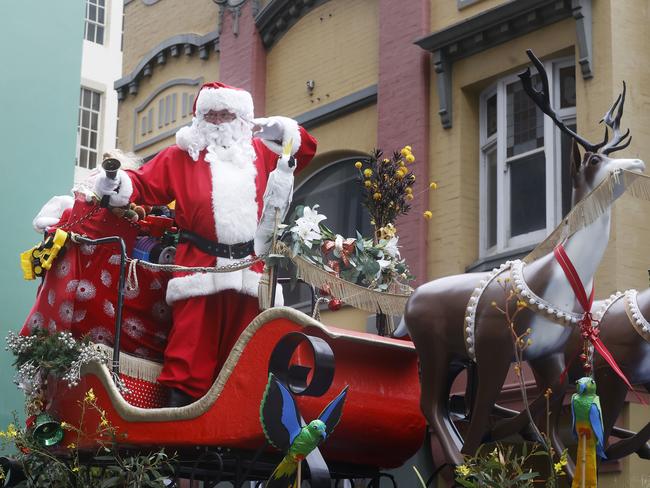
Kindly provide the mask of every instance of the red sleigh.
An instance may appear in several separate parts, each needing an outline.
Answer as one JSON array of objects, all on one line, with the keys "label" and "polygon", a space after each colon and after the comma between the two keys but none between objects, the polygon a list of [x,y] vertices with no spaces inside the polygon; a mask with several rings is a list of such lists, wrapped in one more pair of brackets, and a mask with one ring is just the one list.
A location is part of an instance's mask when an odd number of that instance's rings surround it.
[{"label": "red sleigh", "polygon": [[[270,370],[292,387],[302,414],[307,421],[317,417],[323,407],[348,384],[349,390],[342,419],[333,435],[321,449],[333,478],[378,478],[380,469],[400,466],[419,449],[424,439],[425,423],[419,408],[420,389],[415,349],[411,342],[329,327],[294,309],[280,307],[270,309],[257,316],[241,335],[208,393],[193,404],[179,408],[164,408],[165,390],[155,381],[163,365],[158,362],[134,355],[134,344],[124,344],[119,337],[129,339],[123,327],[115,331],[115,348],[100,345],[113,359],[112,365],[92,363],[84,368],[80,383],[71,389],[63,380],[48,386],[48,412],[72,425],[80,425],[86,435],[78,439],[67,432],[62,447],[75,440],[90,457],[98,445],[94,436],[100,419],[96,411],[83,410],[83,399],[91,388],[95,394],[98,406],[117,430],[121,448],[140,451],[165,448],[170,452],[177,452],[181,467],[186,466],[185,473],[194,475],[198,469],[233,480],[264,479],[273,467],[273,450],[266,443],[259,419],[259,408]],[[331,348],[335,363],[332,376],[322,382],[317,349]],[[120,390],[113,380],[117,373],[129,391]],[[133,312],[127,299],[124,303],[124,316]],[[121,281],[125,277],[123,261]]]}]

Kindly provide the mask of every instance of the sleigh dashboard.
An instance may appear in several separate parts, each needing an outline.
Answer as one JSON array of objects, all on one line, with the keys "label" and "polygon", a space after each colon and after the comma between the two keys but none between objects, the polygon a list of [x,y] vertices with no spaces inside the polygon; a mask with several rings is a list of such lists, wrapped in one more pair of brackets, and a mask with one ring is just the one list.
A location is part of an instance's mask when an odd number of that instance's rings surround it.
[{"label": "sleigh dashboard", "polygon": [[[267,382],[270,361],[276,347],[287,335],[303,334],[324,340],[334,352],[335,366],[331,385],[321,397],[299,395],[296,400],[305,419],[316,418],[324,406],[348,385],[349,391],[341,422],[322,450],[326,459],[387,468],[399,466],[419,449],[424,438],[425,422],[419,410],[420,388],[417,371],[417,359],[413,343],[329,327],[293,309],[280,307],[268,310],[257,316],[243,332],[207,394],[193,404],[177,408],[161,408],[165,393],[155,379],[162,365],[122,354],[121,365],[122,377],[131,393],[123,395],[116,386],[106,365],[93,362],[87,366],[78,386],[71,389],[59,382],[51,401],[51,410],[62,418],[77,424],[81,422],[83,397],[92,388],[102,409],[125,443],[131,446],[217,446],[225,448],[255,450],[266,443],[259,417],[260,402]],[[297,347],[286,359],[286,364],[303,371],[307,383],[317,374],[313,359],[306,347]],[[88,436],[83,447],[90,449],[96,446],[91,436],[99,419],[87,411],[84,426]]]}]

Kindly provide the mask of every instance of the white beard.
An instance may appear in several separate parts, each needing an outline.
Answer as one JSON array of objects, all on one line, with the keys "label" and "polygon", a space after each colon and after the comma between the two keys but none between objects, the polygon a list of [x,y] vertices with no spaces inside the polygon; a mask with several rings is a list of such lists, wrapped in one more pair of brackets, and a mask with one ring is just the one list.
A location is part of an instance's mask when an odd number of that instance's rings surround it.
[{"label": "white beard", "polygon": [[220,158],[231,160],[246,157],[254,160],[255,155],[252,145],[252,130],[249,124],[238,118],[229,123],[215,124],[208,123],[199,115],[194,118],[190,126],[181,128],[176,135],[177,145],[188,153],[194,161],[197,161],[201,151],[207,148],[208,154],[212,154]]}]

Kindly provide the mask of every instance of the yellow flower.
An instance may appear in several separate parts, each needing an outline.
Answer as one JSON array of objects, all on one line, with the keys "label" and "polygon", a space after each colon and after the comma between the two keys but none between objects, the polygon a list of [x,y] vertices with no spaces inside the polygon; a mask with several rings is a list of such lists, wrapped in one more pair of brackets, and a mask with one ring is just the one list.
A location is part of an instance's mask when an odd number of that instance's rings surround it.
[{"label": "yellow flower", "polygon": [[382,195],[380,194],[382,193],[376,192],[373,195],[373,199],[376,200],[380,200]]},{"label": "yellow flower", "polygon": [[429,188],[434,190],[437,189],[437,183],[432,181],[429,185]]},{"label": "yellow flower", "polygon": [[387,164],[388,162],[389,164],[390,160],[386,158],[384,160],[383,158],[383,163]]},{"label": "yellow flower", "polygon": [[408,193],[406,195],[406,199],[409,200],[413,200],[414,196],[412,194]]},{"label": "yellow flower", "polygon": [[363,165],[362,162],[358,161],[355,163],[355,167],[358,169],[361,169]]},{"label": "yellow flower", "polygon": [[84,398],[84,402],[91,403],[89,402],[93,402],[96,400],[96,396],[94,393],[93,389],[91,387],[91,389],[87,391],[85,396]]},{"label": "yellow flower", "polygon": [[399,167],[404,167],[405,165],[404,161],[400,160],[398,164],[399,164]]},{"label": "yellow flower", "polygon": [[432,212],[428,210],[424,212],[423,215],[425,219],[430,220],[432,217]]},{"label": "yellow flower", "polygon": [[370,178],[371,177],[373,173],[371,169],[367,168],[368,169],[365,169],[363,173],[366,178]]},{"label": "yellow flower", "polygon": [[400,154],[404,157],[405,157],[411,153],[411,151],[405,147],[400,150]]},{"label": "yellow flower", "polygon": [[79,466],[75,466],[70,470],[74,473],[80,472],[78,471],[80,470]]},{"label": "yellow flower", "polygon": [[396,171],[395,176],[398,180],[399,180],[403,179],[405,175],[401,170],[401,167],[400,170]]},{"label": "yellow flower", "polygon": [[9,424],[7,428],[6,435],[6,436],[10,438],[14,438],[17,437],[18,433],[18,432],[13,424]]},{"label": "yellow flower", "polygon": [[522,300],[518,300],[517,303],[517,308],[526,308],[527,306],[528,305],[526,301]]},{"label": "yellow flower", "polygon": [[406,195],[407,194],[411,194],[413,193],[413,189],[411,187],[407,187],[405,190]]},{"label": "yellow flower", "polygon": [[409,163],[413,163],[415,161],[415,157],[411,154],[407,154],[405,158],[408,164]]},{"label": "yellow flower", "polygon": [[471,471],[469,467],[464,464],[462,464],[457,466],[455,470],[456,470],[457,475],[464,477],[468,476],[469,475]]},{"label": "yellow flower", "polygon": [[66,446],[69,449],[74,449],[76,448],[76,444],[75,443],[71,443]]},{"label": "yellow flower", "polygon": [[371,181],[369,180],[365,180],[364,185],[366,188],[370,188],[372,185]]},{"label": "yellow flower", "polygon": [[406,145],[405,147],[404,145],[404,149],[405,149],[410,152],[412,151],[412,147],[410,145]]},{"label": "yellow flower", "polygon": [[106,417],[102,417],[100,422],[100,426],[103,427],[108,427],[110,425],[108,419]]}]

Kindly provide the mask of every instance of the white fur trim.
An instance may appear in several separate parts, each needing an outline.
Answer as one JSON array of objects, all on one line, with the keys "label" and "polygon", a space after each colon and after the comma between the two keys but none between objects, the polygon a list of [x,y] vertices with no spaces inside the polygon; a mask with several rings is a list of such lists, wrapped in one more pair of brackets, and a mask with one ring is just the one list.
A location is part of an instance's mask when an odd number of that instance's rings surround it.
[{"label": "white fur trim", "polygon": [[196,109],[198,113],[204,114],[211,110],[221,110],[226,109],[249,120],[254,117],[254,107],[251,94],[248,91],[229,88],[204,88],[199,92],[196,104]]},{"label": "white fur trim", "polygon": [[117,177],[120,181],[119,185],[119,189],[115,195],[110,196],[109,201],[110,205],[117,207],[122,207],[128,205],[130,201],[131,196],[133,193],[133,186],[132,182],[130,178],[126,172],[120,169],[118,170]]},{"label": "white fur trim", "polygon": [[[259,282],[261,278],[261,274],[248,269],[244,269],[229,273],[199,273],[171,279],[168,283],[166,301],[170,305],[177,301],[194,297],[211,295],[226,290],[233,290],[246,295],[257,297]],[[279,283],[276,289],[275,306],[282,306],[284,303],[282,287]],[[220,260],[218,265],[223,266],[222,260]]]},{"label": "white fur trim", "polygon": [[64,211],[74,205],[74,197],[67,195],[53,196],[41,209],[33,220],[32,224],[35,231],[39,233],[43,233],[47,227],[58,223]]},{"label": "white fur trim", "polygon": [[210,165],[212,180],[212,201],[217,239],[220,243],[231,244],[251,241],[254,237],[258,222],[257,217],[258,209],[256,185],[256,178],[257,170],[254,163],[255,154],[250,147],[251,151],[241,150],[237,147],[233,147],[231,151],[225,150],[215,153],[211,152],[209,146],[206,160]]},{"label": "white fur trim", "polygon": [[195,161],[197,161],[199,156],[200,150],[196,147],[196,139],[195,135],[196,131],[193,126],[184,126],[179,129],[176,133],[176,143],[178,147],[185,151],[189,153],[191,158]]},{"label": "white fur trim", "polygon": [[283,129],[282,145],[276,144],[276,142],[264,139],[261,140],[267,147],[278,155],[282,155],[282,146],[285,143],[292,139],[292,155],[294,155],[299,149],[301,142],[300,130],[297,122],[291,118],[280,116],[267,117],[270,120],[277,121],[282,125]]}]

